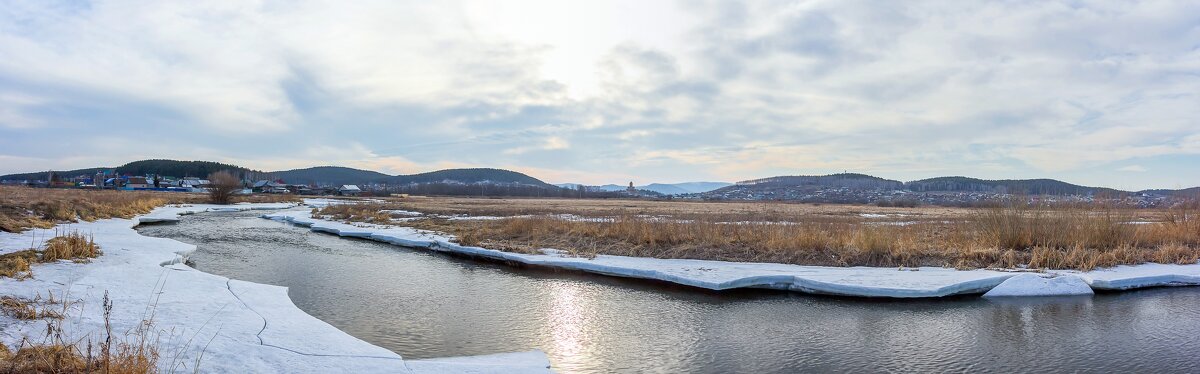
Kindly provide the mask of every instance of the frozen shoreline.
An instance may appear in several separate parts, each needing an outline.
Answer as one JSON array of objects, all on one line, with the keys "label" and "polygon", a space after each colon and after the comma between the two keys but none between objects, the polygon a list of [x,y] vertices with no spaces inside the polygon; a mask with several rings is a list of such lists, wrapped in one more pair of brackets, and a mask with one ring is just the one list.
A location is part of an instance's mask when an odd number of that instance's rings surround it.
[{"label": "frozen shoreline", "polygon": [[[284,287],[240,281],[202,272],[182,264],[195,247],[175,240],[141,236],[133,228],[141,223],[176,221],[179,215],[211,212],[290,208],[296,204],[243,204],[228,206],[196,205],[163,207],[132,219],[110,219],[59,225],[52,229],[39,229],[16,233],[0,233],[0,254],[22,250],[53,237],[56,230],[75,230],[92,235],[104,254],[83,265],[66,261],[34,265],[31,280],[0,279],[0,294],[33,299],[53,292],[56,298],[74,301],[62,323],[66,341],[103,339],[104,322],[100,307],[105,291],[113,301],[112,323],[114,335],[120,336],[138,326],[145,316],[152,316],[155,330],[161,339],[159,366],[166,371],[194,371],[196,358],[204,355],[199,364],[200,372],[436,372],[441,373],[548,372],[549,361],[541,351],[423,360],[404,360],[400,355],[353,337],[295,307]],[[13,348],[26,338],[33,342],[41,342],[46,330],[45,321],[21,321],[0,315],[0,341]]]},{"label": "frozen shoreline", "polygon": [[[898,269],[894,268],[808,266],[771,263],[748,263],[702,260],[645,258],[599,255],[592,259],[568,256],[555,249],[543,249],[543,254],[522,254],[454,244],[451,236],[440,233],[409,228],[362,224],[353,224],[313,218],[309,211],[286,211],[262,216],[268,219],[278,220],[341,236],[362,238],[403,246],[537,266],[581,271],[612,276],[656,280],[712,290],[740,288],[762,288],[845,296],[895,298],[939,297],[966,294],[983,294],[1004,283],[1006,293],[1022,296],[1078,295],[1080,289],[1060,286],[1065,283],[1085,284],[1093,290],[1123,290],[1148,287],[1200,285],[1200,264],[1182,265],[1146,264],[1082,272],[1070,270],[1053,270],[1040,273],[985,270],[960,270],[932,267]],[[1005,284],[1010,278],[1020,274],[1033,274],[1051,281],[1033,282],[1027,277]]]}]

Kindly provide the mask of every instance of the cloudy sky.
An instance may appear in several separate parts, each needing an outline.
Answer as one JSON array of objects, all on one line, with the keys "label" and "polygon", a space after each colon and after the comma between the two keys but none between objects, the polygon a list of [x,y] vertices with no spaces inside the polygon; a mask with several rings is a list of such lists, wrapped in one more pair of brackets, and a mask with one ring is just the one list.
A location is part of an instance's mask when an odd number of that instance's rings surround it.
[{"label": "cloudy sky", "polygon": [[265,171],[333,164],[404,174],[453,167],[499,167],[522,171],[550,182],[637,183],[707,180],[733,181],[758,177],[851,171],[904,180],[946,175],[1004,178],[1052,177],[1083,184],[1132,189],[1200,186],[1200,2],[974,1],[868,2],[847,1],[725,2],[680,1],[232,1],[0,1],[0,173],[117,165],[146,157],[225,161]]}]

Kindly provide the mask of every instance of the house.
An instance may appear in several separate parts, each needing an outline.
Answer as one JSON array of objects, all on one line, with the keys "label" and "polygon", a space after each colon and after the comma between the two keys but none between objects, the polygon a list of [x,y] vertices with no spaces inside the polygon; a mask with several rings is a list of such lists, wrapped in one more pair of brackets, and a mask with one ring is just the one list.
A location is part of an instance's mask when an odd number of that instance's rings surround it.
[{"label": "house", "polygon": [[261,180],[254,183],[252,187],[254,192],[267,193],[275,193],[270,191],[272,191],[278,188],[283,188],[285,191],[288,187],[284,184],[273,181],[265,180]]},{"label": "house", "polygon": [[343,185],[338,191],[340,195],[349,196],[356,196],[364,192],[356,185]]},{"label": "house", "polygon": [[286,188],[290,193],[302,195],[312,195],[312,188],[306,185],[288,185]]},{"label": "house", "polygon": [[210,183],[210,181],[202,179],[194,178],[186,178],[181,180],[177,182],[178,187],[193,188],[203,188],[207,187]]},{"label": "house", "polygon": [[331,187],[315,187],[307,190],[308,191],[299,192],[300,194],[309,195],[322,195],[320,196],[337,195],[339,192],[338,188]]},{"label": "house", "polygon": [[149,182],[146,177],[129,177],[125,185],[126,188],[149,188],[150,186]]}]

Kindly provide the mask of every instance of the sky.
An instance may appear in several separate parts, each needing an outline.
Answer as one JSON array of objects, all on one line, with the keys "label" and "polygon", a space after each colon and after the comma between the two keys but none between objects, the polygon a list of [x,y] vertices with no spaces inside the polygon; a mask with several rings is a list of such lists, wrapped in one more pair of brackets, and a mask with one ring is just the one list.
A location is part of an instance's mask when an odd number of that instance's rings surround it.
[{"label": "sky", "polygon": [[223,1],[0,1],[0,174],[116,165],[147,158],[220,161],[266,171],[336,164],[396,174],[459,167],[496,167],[521,171],[546,181],[594,184],[740,180],[779,175],[811,175],[850,171],[900,180],[956,175],[993,179],[1054,178],[1080,184],[1128,189],[1200,186],[1200,1],[749,1]]}]

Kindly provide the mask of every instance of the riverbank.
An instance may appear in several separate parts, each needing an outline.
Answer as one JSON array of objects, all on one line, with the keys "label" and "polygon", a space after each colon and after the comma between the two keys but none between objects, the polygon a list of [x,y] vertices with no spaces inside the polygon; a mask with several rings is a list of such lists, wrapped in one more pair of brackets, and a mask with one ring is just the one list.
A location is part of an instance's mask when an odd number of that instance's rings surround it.
[{"label": "riverbank", "polygon": [[1010,204],[984,208],[896,207],[797,204],[776,202],[717,202],[569,199],[491,199],[418,196],[346,200],[318,209],[313,216],[340,221],[382,224],[436,231],[454,236],[457,244],[537,255],[542,248],[553,248],[581,257],[607,255],[669,259],[687,259],[841,267],[946,267],[960,269],[1069,269],[1083,271],[1141,263],[1193,264],[1200,260],[1200,217],[1195,206],[1184,204],[1162,209],[1136,209],[1112,204],[1090,203],[1064,204]]},{"label": "riverbank", "polygon": [[[235,280],[201,272],[182,264],[195,247],[173,240],[141,236],[132,228],[143,222],[173,221],[180,215],[230,210],[285,209],[295,204],[242,204],[230,206],[195,205],[162,207],[132,219],[109,219],[58,225],[50,229],[37,229],[16,233],[0,233],[0,254],[36,247],[54,235],[55,230],[73,230],[91,235],[104,253],[89,263],[58,262],[33,266],[33,277],[26,280],[0,279],[0,294],[33,300],[52,294],[59,300],[68,301],[60,328],[64,341],[96,342],[104,337],[108,322],[115,336],[125,336],[152,321],[152,334],[160,355],[158,366],[162,371],[247,372],[547,372],[549,363],[540,351],[477,357],[406,361],[400,355],[357,339],[295,308],[285,288]],[[3,315],[0,319],[0,342],[12,347],[45,340],[46,321],[22,320]],[[111,318],[106,319],[102,311],[105,299],[111,300]]]},{"label": "riverbank", "polygon": [[1039,272],[1005,271],[981,269],[969,270],[935,267],[900,268],[894,267],[839,267],[701,260],[671,259],[600,255],[588,258],[573,256],[554,249],[543,249],[535,253],[518,253],[457,244],[452,236],[434,231],[395,226],[360,223],[346,223],[312,217],[310,211],[289,211],[267,215],[263,218],[285,221],[342,236],[364,238],[398,245],[527,265],[572,270],[614,276],[655,280],[714,290],[741,288],[763,288],[845,296],[899,298],[938,297],[965,294],[984,294],[1019,274],[1034,274],[1043,278],[1072,277],[1050,282],[1030,282],[1027,277],[1006,286],[1004,294],[1027,296],[1074,295],[1079,293],[1078,284],[1082,283],[1094,290],[1120,290],[1164,286],[1200,285],[1200,264],[1154,264],[1126,265],[1088,271],[1064,270],[1050,270]]}]

